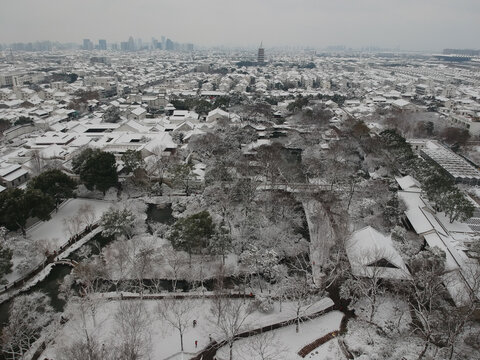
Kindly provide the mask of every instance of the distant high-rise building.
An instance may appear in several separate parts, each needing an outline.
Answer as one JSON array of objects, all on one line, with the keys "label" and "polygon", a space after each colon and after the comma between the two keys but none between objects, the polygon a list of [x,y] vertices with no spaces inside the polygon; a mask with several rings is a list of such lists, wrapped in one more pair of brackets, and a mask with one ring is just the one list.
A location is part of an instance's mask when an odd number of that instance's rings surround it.
[{"label": "distant high-rise building", "polygon": [[258,50],[257,61],[259,64],[263,64],[265,61],[265,51],[263,47],[263,43],[262,41]]},{"label": "distant high-rise building", "polygon": [[93,48],[93,44],[90,39],[84,39],[83,42],[83,49],[86,50],[92,50]]},{"label": "distant high-rise building", "polygon": [[135,51],[135,42],[132,36],[130,36],[128,42],[128,51]]},{"label": "distant high-rise building", "polygon": [[99,42],[99,50],[107,50],[107,44],[106,40],[102,39],[100,39]]},{"label": "distant high-rise building", "polygon": [[165,48],[163,49],[168,50],[174,50],[174,44],[172,40],[168,39],[167,39],[165,44]]},{"label": "distant high-rise building", "polygon": [[135,46],[136,50],[141,50],[143,47],[143,43],[141,38],[137,38],[139,39],[136,39]]}]

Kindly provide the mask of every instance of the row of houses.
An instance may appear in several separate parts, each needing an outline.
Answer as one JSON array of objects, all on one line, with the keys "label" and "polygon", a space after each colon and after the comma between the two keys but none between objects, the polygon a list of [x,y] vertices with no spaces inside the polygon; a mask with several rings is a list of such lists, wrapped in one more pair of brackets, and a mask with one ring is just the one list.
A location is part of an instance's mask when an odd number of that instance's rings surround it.
[{"label": "row of houses", "polygon": [[[471,299],[472,291],[480,301],[480,290],[478,284],[480,273],[479,255],[470,251],[472,244],[477,241],[480,234],[480,208],[476,205],[475,215],[465,222],[455,221],[451,223],[446,215],[435,211],[423,196],[420,184],[417,180],[410,176],[396,178],[399,187],[398,196],[406,205],[403,221],[405,226],[409,231],[413,231],[426,246],[440,248],[445,254],[445,273],[443,277],[444,286],[457,306],[461,306]],[[353,233],[347,241],[346,250],[354,275],[362,277],[404,280],[410,279],[411,275],[404,261],[394,246],[390,235],[383,234],[369,226]]]}]

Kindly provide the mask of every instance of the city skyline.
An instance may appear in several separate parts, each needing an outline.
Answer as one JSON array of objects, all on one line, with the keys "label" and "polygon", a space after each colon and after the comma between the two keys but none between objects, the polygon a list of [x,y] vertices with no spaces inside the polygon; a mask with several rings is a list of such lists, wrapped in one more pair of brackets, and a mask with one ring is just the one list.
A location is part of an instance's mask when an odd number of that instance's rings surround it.
[{"label": "city skyline", "polygon": [[420,51],[431,51],[446,48],[480,48],[480,44],[475,35],[480,33],[480,25],[477,20],[480,14],[480,4],[472,0],[461,0],[454,3],[444,0],[425,0],[418,2],[408,0],[395,5],[395,10],[387,1],[367,0],[359,3],[343,0],[332,3],[324,1],[303,0],[294,3],[287,0],[256,2],[249,0],[239,3],[232,3],[227,7],[220,0],[210,0],[201,4],[187,0],[167,4],[146,0],[142,0],[134,4],[123,0],[101,2],[89,0],[79,3],[69,0],[57,3],[43,3],[26,0],[18,2],[0,4],[0,43],[31,42],[48,39],[52,41],[81,43],[82,39],[89,38],[93,40],[106,39],[110,43],[119,43],[130,36],[147,39],[165,34],[181,43],[193,43],[202,47],[224,46],[233,47],[257,47],[259,39],[263,39],[267,47],[304,46],[323,48],[333,45],[341,45],[354,48],[373,47]]}]

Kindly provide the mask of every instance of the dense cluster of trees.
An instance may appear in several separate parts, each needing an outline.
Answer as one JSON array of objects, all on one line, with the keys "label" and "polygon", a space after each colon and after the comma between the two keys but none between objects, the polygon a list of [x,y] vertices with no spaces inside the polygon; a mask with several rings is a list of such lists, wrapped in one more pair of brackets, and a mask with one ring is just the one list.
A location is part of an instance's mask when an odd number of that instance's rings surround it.
[{"label": "dense cluster of trees", "polygon": [[22,116],[20,116],[19,119],[14,122],[14,126],[24,125],[29,124],[27,125],[32,125],[34,123],[32,119],[28,117]]},{"label": "dense cluster of trees", "polygon": [[84,90],[78,90],[75,94],[75,98],[68,104],[68,108],[83,112],[84,111],[86,110],[88,101],[91,100],[98,100],[100,97],[98,92],[96,91]]},{"label": "dense cluster of trees", "polygon": [[171,100],[172,105],[178,110],[186,110],[195,111],[202,115],[208,114],[212,110],[217,108],[221,108],[225,109],[229,106],[231,99],[227,96],[220,96],[213,101],[209,101],[204,99],[192,98],[187,98],[182,100],[178,99]]},{"label": "dense cluster of trees", "polygon": [[26,223],[29,218],[35,217],[41,220],[49,220],[51,212],[64,200],[74,196],[73,191],[76,185],[74,181],[68,176],[59,170],[54,169],[45,171],[36,177],[30,180],[26,190],[18,188],[9,188],[0,194],[0,224],[10,230],[21,230],[24,234]]},{"label": "dense cluster of trees", "polygon": [[139,168],[143,168],[145,164],[144,163],[143,157],[140,151],[132,150],[128,149],[124,154],[123,153],[121,159],[124,163],[125,168],[128,173],[132,172]]},{"label": "dense cluster of trees", "polygon": [[457,220],[463,221],[471,217],[474,211],[474,206],[456,186],[454,180],[442,169],[437,165],[432,162],[419,158],[414,154],[410,144],[407,143],[404,137],[394,130],[386,130],[381,133],[382,142],[387,146],[388,154],[401,171],[412,174],[422,183],[422,187],[426,194],[428,199],[436,206],[439,211],[444,211],[449,218],[450,222]]},{"label": "dense cluster of trees", "polygon": [[26,227],[26,223],[29,218],[35,217],[41,220],[46,220],[50,218],[50,213],[54,208],[54,202],[52,198],[35,189],[27,189],[26,191],[18,188],[11,188],[0,193],[0,224],[10,230],[16,230],[20,229],[25,235]]},{"label": "dense cluster of trees", "polygon": [[82,183],[90,190],[96,189],[105,193],[110,187],[114,187],[118,185],[118,177],[115,156],[111,153],[105,152],[98,149],[87,148],[78,155],[72,159],[72,170],[79,175]]},{"label": "dense cluster of trees", "polygon": [[76,182],[70,177],[58,169],[54,169],[45,171],[39,175],[31,179],[28,184],[28,189],[35,189],[39,190],[44,194],[52,198],[54,201],[56,208],[63,201],[74,196],[74,190],[76,186]]},{"label": "dense cluster of trees", "polygon": [[208,211],[204,211],[182,218],[178,219],[173,226],[168,237],[175,249],[185,251],[189,254],[190,258],[194,254],[212,254],[225,255],[231,247],[231,239],[225,227],[218,229]]},{"label": "dense cluster of trees", "polygon": [[13,265],[12,260],[13,251],[8,247],[7,240],[7,229],[4,227],[0,227],[0,284],[4,282],[3,276],[10,273]]},{"label": "dense cluster of trees", "polygon": [[120,121],[121,119],[121,113],[118,107],[112,105],[105,111],[102,117],[103,121],[105,122],[112,123],[116,123]]}]

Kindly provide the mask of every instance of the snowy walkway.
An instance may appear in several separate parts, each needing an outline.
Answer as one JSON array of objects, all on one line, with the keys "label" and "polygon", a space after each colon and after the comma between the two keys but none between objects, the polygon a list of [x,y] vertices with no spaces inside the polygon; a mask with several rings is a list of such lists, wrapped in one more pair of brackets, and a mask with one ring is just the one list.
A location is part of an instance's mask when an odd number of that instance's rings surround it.
[{"label": "snowy walkway", "polygon": [[[264,333],[236,341],[234,345],[234,358],[247,358],[253,360],[260,360],[261,358],[256,349],[261,341],[268,341],[264,349],[270,347],[269,352],[279,360],[302,359],[298,352],[307,345],[318,338],[339,330],[340,323],[344,314],[338,311],[332,311],[315,318],[302,323],[297,334],[295,330],[295,325],[289,325],[272,331],[272,334]],[[333,351],[328,346],[316,348],[317,356],[320,352],[324,357],[340,354],[333,346]],[[224,360],[228,359],[228,347],[225,346],[218,350],[216,357],[219,360]],[[335,357],[335,359],[342,359],[342,357]]]}]

